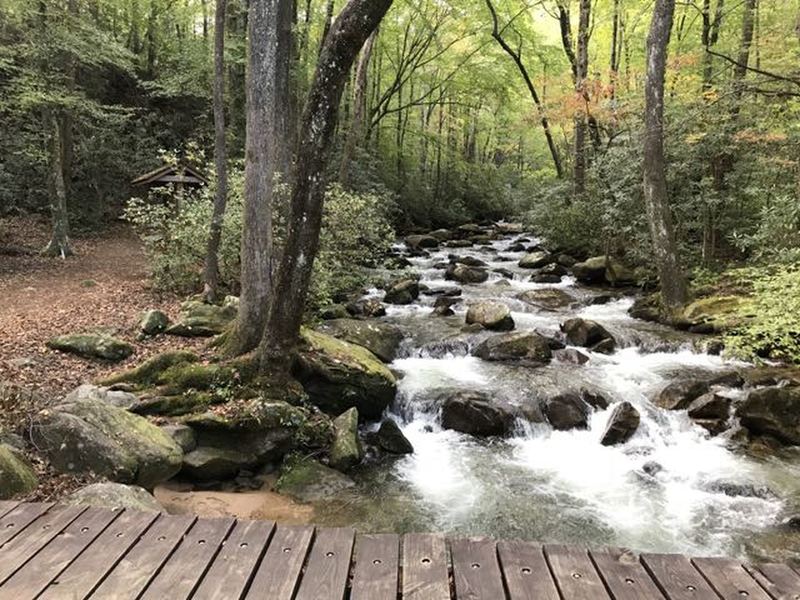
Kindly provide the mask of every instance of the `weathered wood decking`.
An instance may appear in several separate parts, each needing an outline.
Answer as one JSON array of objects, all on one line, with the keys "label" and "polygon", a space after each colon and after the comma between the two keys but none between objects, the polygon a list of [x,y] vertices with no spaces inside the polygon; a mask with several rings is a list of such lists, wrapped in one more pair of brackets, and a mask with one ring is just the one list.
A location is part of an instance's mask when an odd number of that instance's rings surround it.
[{"label": "weathered wood decking", "polygon": [[584,548],[482,539],[446,539],[439,534],[357,535],[351,530],[277,525],[271,522],[212,519],[35,503],[0,502],[0,600],[96,598],[178,600],[182,599],[355,600],[467,600],[639,600],[742,600],[800,600],[800,574],[784,564],[750,566],[731,559],[690,559],[680,555],[644,555],[639,557],[617,550],[588,551]]}]

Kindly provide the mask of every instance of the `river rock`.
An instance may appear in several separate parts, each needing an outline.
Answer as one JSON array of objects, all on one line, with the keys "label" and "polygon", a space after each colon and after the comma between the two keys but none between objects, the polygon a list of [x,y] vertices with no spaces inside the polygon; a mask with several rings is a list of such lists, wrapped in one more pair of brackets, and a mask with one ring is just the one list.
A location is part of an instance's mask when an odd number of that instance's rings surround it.
[{"label": "river rock", "polygon": [[235,306],[229,305],[220,306],[192,300],[183,303],[179,319],[176,323],[166,329],[165,334],[186,337],[209,337],[223,333],[237,316],[237,310]]},{"label": "river rock", "polygon": [[167,329],[170,323],[169,317],[166,314],[159,310],[151,309],[142,314],[139,323],[139,331],[146,336],[153,336],[163,332]]},{"label": "river rock", "polygon": [[561,282],[562,276],[553,274],[543,273],[537,273],[530,277],[530,281],[535,283],[544,284],[555,284]]},{"label": "river rock", "polygon": [[488,267],[487,263],[484,261],[475,257],[469,256],[460,256],[452,254],[448,256],[449,261],[454,264],[460,264],[465,265],[471,267],[484,268]]},{"label": "river rock", "polygon": [[346,308],[348,313],[353,316],[374,317],[381,317],[386,315],[386,307],[378,300],[374,298],[367,298],[354,301],[347,304]]},{"label": "river rock", "polygon": [[520,242],[516,242],[508,246],[505,251],[513,253],[525,252],[526,248],[525,244]]},{"label": "river rock", "polygon": [[535,332],[524,331],[501,334],[488,338],[481,343],[472,351],[473,355],[488,361],[522,361],[527,363],[542,364],[549,363],[552,357],[552,353],[547,339]]},{"label": "river rock", "polygon": [[325,320],[332,320],[345,318],[349,318],[350,314],[347,309],[343,304],[333,304],[322,308],[319,312],[320,319]]},{"label": "river rock", "polygon": [[181,449],[186,453],[193,451],[197,446],[197,437],[195,431],[190,427],[182,423],[171,423],[161,426],[161,429],[170,436]]},{"label": "river rock", "polygon": [[670,383],[660,391],[655,400],[655,404],[660,407],[669,410],[682,410],[687,409],[692,402],[709,391],[709,385],[707,381],[701,380],[683,380]]},{"label": "river rock", "polygon": [[179,471],[183,455],[181,448],[163,431],[143,418],[99,400],[78,400],[42,410],[33,417],[31,436],[34,444],[47,456],[54,468],[65,473],[93,473],[121,483],[133,483],[149,489],[173,476]]},{"label": "river rock", "polygon": [[736,415],[740,418],[741,424],[753,434],[771,436],[783,443],[789,445],[800,445],[800,387],[770,387],[751,391],[745,400],[736,410]]},{"label": "river rock", "polygon": [[318,330],[328,335],[365,347],[385,362],[392,362],[396,356],[399,347],[404,337],[403,333],[397,326],[381,322],[347,319],[335,319],[322,324]]},{"label": "river rock", "polygon": [[328,413],[339,414],[352,407],[356,407],[363,419],[378,419],[383,411],[394,399],[396,391],[396,378],[376,356],[363,347],[305,328],[301,333],[302,345],[295,368],[296,376],[303,385],[312,402]]},{"label": "river rock", "polygon": [[466,316],[466,322],[468,325],[473,324],[479,324],[489,330],[504,331],[509,331],[514,329],[514,322],[511,316],[510,310],[504,303],[490,301],[473,304],[469,307]]},{"label": "river rock", "polygon": [[576,365],[582,365],[586,363],[590,360],[590,357],[584,353],[574,348],[570,348],[558,351],[554,354],[554,358],[559,362]]},{"label": "river rock", "polygon": [[478,267],[471,267],[460,264],[455,264],[448,267],[445,273],[445,279],[456,281],[463,284],[477,284],[487,282],[489,275],[488,270]]},{"label": "river rock", "polygon": [[93,506],[112,509],[122,508],[145,512],[164,512],[164,507],[157,501],[155,497],[142,487],[111,482],[102,482],[88,485],[68,495],[63,501],[67,504],[83,506]]},{"label": "river rock", "polygon": [[413,446],[403,433],[397,423],[392,419],[387,418],[382,421],[378,431],[374,434],[372,438],[375,444],[381,449],[388,453],[400,455],[414,453]]},{"label": "river rock", "polygon": [[443,296],[436,299],[432,313],[435,316],[440,316],[444,317],[451,316],[455,314],[452,307],[460,303],[462,299]]},{"label": "river rock", "polygon": [[28,494],[38,486],[38,479],[32,467],[19,451],[6,444],[0,444],[0,500],[7,500],[18,495]]},{"label": "river rock", "polygon": [[688,407],[688,416],[694,419],[727,419],[730,413],[731,399],[713,392],[709,392],[697,398],[690,403]]},{"label": "river rock", "polygon": [[514,273],[508,269],[502,268],[495,268],[491,270],[507,280],[511,280],[514,279]]},{"label": "river rock", "polygon": [[384,298],[384,302],[391,304],[402,305],[412,304],[419,296],[419,282],[415,279],[407,278],[392,282],[386,290]]},{"label": "river rock", "polygon": [[329,499],[355,486],[355,482],[341,472],[325,466],[314,459],[296,456],[292,456],[284,462],[281,468],[279,478],[276,483],[275,490],[302,502],[312,502]]},{"label": "river rock", "polygon": [[424,295],[438,297],[460,297],[462,294],[462,289],[456,286],[450,286],[448,287],[430,288],[420,292]]},{"label": "river rock", "polygon": [[408,247],[413,249],[426,248],[438,248],[441,240],[434,236],[430,235],[410,235],[405,238],[405,242]]},{"label": "river rock", "polygon": [[90,333],[72,334],[54,337],[46,343],[49,348],[63,352],[73,354],[86,358],[97,358],[113,362],[117,362],[125,359],[132,355],[134,350],[132,346],[124,341],[106,334]]},{"label": "river rock", "polygon": [[542,251],[533,251],[521,258],[518,263],[518,267],[529,269],[539,269],[549,264],[554,261],[554,257],[549,253]]},{"label": "river rock", "polygon": [[446,229],[436,229],[438,230],[431,231],[428,235],[435,238],[441,242],[449,240],[453,238],[454,234],[450,230]]},{"label": "river rock", "polygon": [[640,424],[640,415],[637,409],[633,405],[626,401],[617,405],[612,412],[605,430],[601,438],[601,445],[608,446],[622,444],[626,442],[634,435]]},{"label": "river rock", "polygon": [[564,333],[569,343],[576,346],[586,347],[597,352],[610,353],[615,349],[616,342],[613,336],[601,325],[594,321],[578,318],[574,318],[568,320],[561,325],[561,329]]},{"label": "river rock", "polygon": [[447,397],[442,403],[441,414],[442,427],[477,436],[497,436],[509,434],[514,424],[514,416],[510,409],[492,401],[490,397],[482,392],[463,391]]},{"label": "river rock", "polygon": [[345,472],[360,463],[364,455],[358,432],[358,412],[356,408],[351,408],[333,420],[334,436],[333,443],[329,454],[330,466],[340,471]]},{"label": "river rock", "polygon": [[575,298],[566,292],[556,288],[543,288],[545,289],[528,290],[517,295],[516,298],[524,302],[545,310],[555,310],[566,307],[575,302]]},{"label": "river rock", "polygon": [[253,456],[231,449],[203,446],[199,446],[184,456],[181,472],[183,476],[195,481],[213,481],[233,478],[243,469],[254,467],[257,462]]},{"label": "river rock", "polygon": [[586,284],[600,284],[607,283],[611,285],[631,285],[635,283],[635,277],[632,270],[616,259],[612,257],[599,256],[590,258],[583,262],[574,264],[572,268],[573,273],[577,280]]},{"label": "river rock", "polygon": [[568,270],[563,266],[557,263],[550,263],[544,267],[539,270],[539,275],[552,275],[560,277],[566,276],[568,274]]},{"label": "river rock", "polygon": [[757,498],[765,500],[773,500],[777,499],[777,495],[769,488],[765,486],[759,486],[748,483],[739,483],[721,480],[708,483],[705,487],[709,492],[720,493],[733,497],[746,497]]},{"label": "river rock", "polygon": [[457,356],[467,356],[469,353],[469,345],[466,341],[456,338],[450,338],[428,343],[422,346],[419,353],[421,357],[439,359]]},{"label": "river rock", "polygon": [[610,405],[610,401],[602,394],[596,391],[585,388],[581,388],[580,392],[579,392],[581,399],[594,409],[597,410],[606,410]]},{"label": "river rock", "polygon": [[554,429],[559,430],[584,429],[588,428],[588,420],[591,409],[587,403],[581,398],[579,394],[572,392],[566,392],[548,399],[543,406],[543,411],[548,421]]}]

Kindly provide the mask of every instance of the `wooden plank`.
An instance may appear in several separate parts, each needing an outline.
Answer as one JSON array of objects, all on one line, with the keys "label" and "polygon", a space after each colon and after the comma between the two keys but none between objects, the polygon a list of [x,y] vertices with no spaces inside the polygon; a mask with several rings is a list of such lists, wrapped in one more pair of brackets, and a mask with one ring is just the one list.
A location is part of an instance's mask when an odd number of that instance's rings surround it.
[{"label": "wooden plank", "polygon": [[640,563],[637,555],[625,549],[617,548],[607,548],[599,550],[591,550],[590,555],[607,588],[611,593],[615,600],[665,600],[663,595],[656,584],[646,570]]},{"label": "wooden plank", "polygon": [[46,546],[86,509],[85,507],[69,506],[56,506],[35,521],[21,534],[17,536],[6,544],[0,550],[0,585],[9,578],[36,554]]},{"label": "wooden plank", "polygon": [[496,543],[492,540],[485,538],[461,538],[450,541],[451,553],[456,596],[463,598],[470,598],[476,600],[494,600],[506,598],[502,575],[497,556]]},{"label": "wooden plank", "polygon": [[162,600],[166,598],[173,600],[188,599],[199,584],[235,523],[234,518],[222,518],[218,519],[200,519],[196,523],[141,596],[141,600]]},{"label": "wooden plank", "polygon": [[78,599],[86,598],[103,580],[119,561],[158,517],[158,513],[133,511],[125,511],[73,562],[60,574],[40,596],[40,600],[58,600],[63,598]]},{"label": "wooden plank", "polygon": [[405,600],[451,600],[449,581],[447,551],[444,536],[437,534],[408,534],[403,537],[403,554],[402,565],[403,569],[402,596]]},{"label": "wooden plank", "polygon": [[7,543],[34,521],[49,510],[54,505],[51,503],[25,503],[19,505],[8,512],[0,519],[0,548]]},{"label": "wooden plank", "polygon": [[756,581],[743,567],[741,562],[734,559],[720,558],[698,558],[691,561],[703,575],[718,594],[724,598],[733,598],[737,599],[746,597],[752,600],[770,600],[770,597]]},{"label": "wooden plank", "polygon": [[20,503],[15,501],[5,500],[0,502],[0,518],[6,514],[18,506]]},{"label": "wooden plank", "polygon": [[301,580],[296,600],[343,600],[350,568],[355,534],[351,528],[318,528],[308,558],[306,570]]},{"label": "wooden plank", "polygon": [[693,566],[687,557],[675,554],[646,554],[641,556],[640,560],[654,579],[663,593],[671,600],[718,600],[719,597],[701,575]]},{"label": "wooden plank", "polygon": [[309,526],[278,526],[273,535],[266,553],[257,570],[246,596],[247,600],[269,599],[274,600],[292,600],[298,585],[301,571],[307,555],[314,533],[314,528]]},{"label": "wooden plank", "polygon": [[506,584],[510,600],[559,600],[560,597],[545,559],[541,545],[518,541],[500,541],[497,545],[499,560]]},{"label": "wooden plank", "polygon": [[28,562],[3,584],[2,593],[18,600],[34,599],[112,522],[120,515],[121,511],[95,507],[90,507],[84,512],[37,554],[34,559]]},{"label": "wooden plank", "polygon": [[545,545],[544,552],[549,566],[562,597],[571,600],[597,600],[610,598],[600,577],[585,548],[572,547],[561,545]]},{"label": "wooden plank", "polygon": [[238,599],[242,597],[254,573],[256,566],[266,550],[275,525],[272,521],[243,521],[237,523],[210,567],[200,586],[192,597],[193,600]]},{"label": "wooden plank", "polygon": [[142,592],[181,541],[186,533],[195,521],[195,517],[183,516],[162,516],[158,519],[118,563],[90,597],[116,600],[137,599]]},{"label": "wooden plank", "polygon": [[800,600],[800,575],[785,564],[762,564],[755,566],[745,565],[744,567],[750,574],[770,595],[775,600]]},{"label": "wooden plank", "polygon": [[399,575],[399,558],[400,536],[393,534],[358,535],[356,546],[356,554],[355,569],[350,600],[396,600],[398,595]]}]

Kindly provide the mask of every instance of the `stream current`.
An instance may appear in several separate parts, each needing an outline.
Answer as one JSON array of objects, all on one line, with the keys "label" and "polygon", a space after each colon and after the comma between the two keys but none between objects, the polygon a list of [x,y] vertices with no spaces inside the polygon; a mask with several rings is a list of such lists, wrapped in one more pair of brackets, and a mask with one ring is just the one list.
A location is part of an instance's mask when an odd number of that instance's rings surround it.
[{"label": "stream current", "polygon": [[[435,296],[423,295],[411,305],[389,307],[383,320],[400,326],[406,335],[399,357],[389,367],[399,374],[398,395],[389,413],[415,447],[412,455],[369,462],[356,471],[357,490],[316,506],[316,521],[351,525],[370,531],[432,531],[598,546],[624,546],[640,551],[752,557],[787,555],[800,551],[797,534],[787,534],[776,527],[800,492],[800,464],[790,456],[753,457],[730,447],[723,437],[712,437],[682,411],[665,411],[650,401],[668,382],[691,377],[708,377],[749,366],[697,351],[696,338],[628,316],[632,299],[620,296],[604,304],[593,304],[592,299],[609,291],[586,287],[567,276],[556,285],[528,282],[533,271],[516,266],[523,253],[506,252],[514,238],[465,249],[444,248],[410,260],[422,283],[432,289],[454,286],[435,265],[448,260],[449,253],[473,257],[515,273],[507,285],[495,271],[486,283],[460,286],[464,292],[451,317],[431,316]],[[462,333],[468,304],[483,300],[503,301],[511,310],[517,331],[532,330],[554,336],[567,318],[582,317],[598,321],[617,338],[618,351],[608,356],[581,349],[590,359],[581,366],[556,360],[544,367],[482,361],[467,352],[493,332]],[[568,390],[584,388],[600,392],[612,402],[610,408],[593,413],[588,430],[554,431],[549,425],[518,422],[516,433],[507,439],[481,439],[442,428],[433,401],[442,391],[480,390],[517,407]],[[641,413],[641,425],[632,439],[620,446],[604,447],[599,441],[615,404],[626,399]],[[516,298],[522,291],[557,287],[575,298],[568,307],[546,311]],[[719,490],[719,482],[749,485],[774,492],[734,497]],[[380,299],[384,292],[373,288],[368,295]]]}]

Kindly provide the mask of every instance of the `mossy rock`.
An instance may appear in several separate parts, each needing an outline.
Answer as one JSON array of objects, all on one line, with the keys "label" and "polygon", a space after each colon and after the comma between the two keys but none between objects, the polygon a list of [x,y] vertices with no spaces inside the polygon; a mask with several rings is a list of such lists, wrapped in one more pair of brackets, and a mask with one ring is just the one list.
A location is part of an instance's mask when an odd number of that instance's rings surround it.
[{"label": "mossy rock", "polygon": [[20,453],[8,445],[0,444],[0,500],[6,500],[16,496],[29,493],[37,487],[38,479],[30,464],[24,459]]},{"label": "mossy rock", "polygon": [[110,482],[102,482],[89,485],[80,489],[66,497],[63,501],[67,504],[83,506],[94,506],[112,509],[122,508],[145,512],[164,512],[164,507],[157,501],[155,497],[142,487]]},{"label": "mossy rock", "polygon": [[191,300],[182,304],[180,320],[165,330],[167,334],[185,337],[209,337],[223,333],[235,319],[237,315],[237,306],[229,305],[219,306]]},{"label": "mossy rock", "polygon": [[74,354],[86,358],[96,358],[116,362],[126,359],[134,353],[134,347],[124,341],[106,334],[84,333],[58,336],[48,341],[47,346],[52,349],[67,353]]},{"label": "mossy rock", "polygon": [[141,415],[170,416],[178,416],[205,411],[218,400],[213,395],[206,392],[188,392],[172,396],[163,396],[159,395],[140,398],[129,410],[134,413]]},{"label": "mossy rock", "polygon": [[402,330],[397,326],[385,323],[366,320],[348,319],[335,319],[322,324],[318,329],[326,334],[366,348],[383,361],[388,363],[393,361],[396,356],[399,347],[404,337]]},{"label": "mossy rock", "polygon": [[166,314],[159,310],[152,309],[143,313],[139,322],[139,328],[142,334],[146,336],[153,336],[163,332],[167,329],[170,323],[169,317]]},{"label": "mossy rock", "polygon": [[396,392],[396,379],[389,369],[373,354],[367,349],[309,329],[301,331],[302,343],[294,371],[297,378],[303,385],[312,402],[327,413],[337,415],[355,406],[363,418],[377,419],[394,400]]},{"label": "mossy rock", "polygon": [[313,459],[297,456],[292,456],[285,460],[280,472],[280,476],[275,487],[276,491],[303,502],[312,502],[326,500],[356,486],[354,481],[340,472],[325,466]]},{"label": "mossy rock", "polygon": [[140,387],[145,387],[155,385],[164,371],[176,366],[186,364],[195,363],[200,359],[194,354],[187,351],[171,351],[154,356],[135,368],[115,373],[99,381],[99,385],[110,386],[125,383]]},{"label": "mossy rock", "polygon": [[345,472],[360,463],[364,455],[358,432],[358,412],[356,408],[351,408],[338,417],[333,422],[334,438],[329,457],[331,467],[340,471]]},{"label": "mossy rock", "polygon": [[717,332],[725,331],[740,324],[742,320],[741,311],[745,307],[746,299],[740,296],[710,296],[695,300],[684,309],[682,316],[691,326],[705,325]]},{"label": "mossy rock", "polygon": [[241,469],[253,466],[255,462],[253,457],[237,450],[211,447],[200,446],[185,455],[181,475],[193,480],[204,481],[228,479],[237,475]]}]

